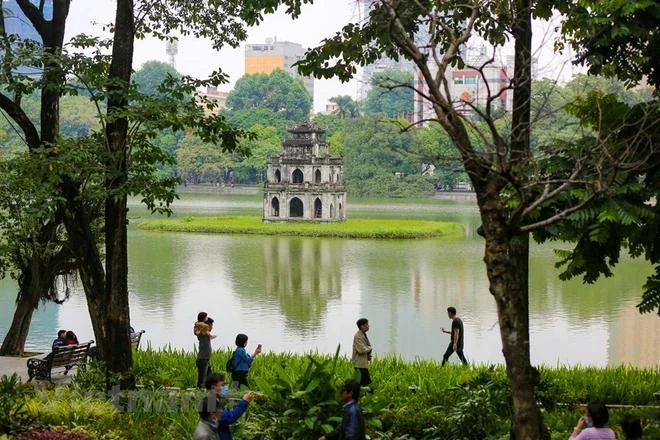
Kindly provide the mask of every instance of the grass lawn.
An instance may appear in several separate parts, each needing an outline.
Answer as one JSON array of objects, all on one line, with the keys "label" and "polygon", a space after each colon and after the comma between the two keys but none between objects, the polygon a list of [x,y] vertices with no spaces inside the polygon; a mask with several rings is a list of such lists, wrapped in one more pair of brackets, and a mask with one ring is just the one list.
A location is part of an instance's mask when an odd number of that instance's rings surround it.
[{"label": "grass lawn", "polygon": [[352,219],[339,223],[317,223],[297,222],[263,223],[261,217],[255,216],[225,216],[223,217],[187,217],[179,219],[173,219],[151,220],[140,223],[138,227],[143,230],[162,231],[233,234],[281,235],[296,236],[351,238],[398,239],[430,238],[461,238],[465,232],[462,224],[454,222],[442,222],[415,220],[389,219]]}]

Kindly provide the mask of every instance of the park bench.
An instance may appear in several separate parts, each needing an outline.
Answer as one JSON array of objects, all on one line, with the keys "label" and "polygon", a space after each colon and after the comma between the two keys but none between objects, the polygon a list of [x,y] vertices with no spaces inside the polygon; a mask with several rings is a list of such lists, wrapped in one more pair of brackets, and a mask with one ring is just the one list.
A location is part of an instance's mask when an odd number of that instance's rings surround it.
[{"label": "park bench", "polygon": [[137,332],[130,333],[130,341],[132,346],[137,350],[139,347],[142,335],[143,334],[145,333],[145,330],[141,330]]},{"label": "park bench", "polygon": [[53,350],[44,359],[32,358],[27,360],[28,374],[29,378],[28,382],[35,378],[48,380],[52,382],[51,376],[53,368],[65,368],[65,375],[74,366],[85,366],[90,350],[90,348],[94,341],[89,342],[76,345],[60,346],[53,347]]}]

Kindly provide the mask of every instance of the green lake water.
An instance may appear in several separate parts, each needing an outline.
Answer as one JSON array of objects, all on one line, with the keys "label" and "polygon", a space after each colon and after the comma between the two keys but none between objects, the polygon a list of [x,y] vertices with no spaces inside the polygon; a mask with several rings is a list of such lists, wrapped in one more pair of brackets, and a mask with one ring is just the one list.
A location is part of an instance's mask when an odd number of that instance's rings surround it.
[{"label": "green lake water", "polygon": [[[371,325],[369,336],[377,355],[395,354],[411,360],[417,357],[440,359],[450,339],[439,330],[450,325],[445,308],[453,304],[465,323],[465,353],[470,361],[503,363],[495,303],[489,293],[483,258],[483,241],[475,233],[479,220],[474,201],[464,197],[451,200],[350,201],[348,207],[348,217],[413,218],[463,222],[467,232],[462,240],[395,240],[389,241],[144,232],[131,225],[129,237],[131,312],[134,327],[146,330],[145,339],[154,347],[170,346],[190,350],[196,345],[191,328],[197,313],[205,309],[216,321],[214,346],[231,346],[237,332],[248,333],[251,347],[262,342],[264,350],[303,352],[314,350],[333,353],[339,343],[343,353],[348,353],[358,317],[368,317]],[[639,366],[660,366],[660,318],[654,315],[639,315],[635,308],[649,265],[625,258],[615,272],[615,277],[584,286],[579,279],[564,283],[558,279],[552,245],[533,246],[530,262],[530,315],[532,358],[534,363],[609,365],[628,363]],[[93,339],[84,297],[78,287],[64,305],[42,305],[35,315],[27,345],[30,350],[48,348],[58,328],[73,329],[81,340]],[[261,199],[257,196],[230,196],[184,193],[175,205],[176,215],[261,214]],[[0,281],[0,337],[4,337],[12,316],[16,287],[11,279]],[[130,213],[133,224],[149,215],[133,200]]]}]

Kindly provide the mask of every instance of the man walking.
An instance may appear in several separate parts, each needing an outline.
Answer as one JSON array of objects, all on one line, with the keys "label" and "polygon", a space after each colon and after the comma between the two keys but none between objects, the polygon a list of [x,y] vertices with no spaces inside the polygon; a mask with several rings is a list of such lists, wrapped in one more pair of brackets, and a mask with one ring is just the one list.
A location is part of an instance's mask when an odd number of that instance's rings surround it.
[{"label": "man walking", "polygon": [[355,369],[359,371],[361,376],[360,386],[369,386],[372,382],[368,369],[369,362],[371,361],[372,349],[371,345],[366,333],[369,331],[369,321],[365,318],[361,318],[356,322],[358,329],[353,340],[353,349],[351,362]]},{"label": "man walking", "polygon": [[468,364],[463,352],[464,344],[464,329],[462,320],[457,315],[456,309],[453,307],[447,307],[448,318],[452,319],[451,331],[450,331],[442,327],[443,332],[451,335],[450,341],[446,351],[443,356],[442,366],[444,365],[453,352],[456,352],[459,358],[465,366]]}]

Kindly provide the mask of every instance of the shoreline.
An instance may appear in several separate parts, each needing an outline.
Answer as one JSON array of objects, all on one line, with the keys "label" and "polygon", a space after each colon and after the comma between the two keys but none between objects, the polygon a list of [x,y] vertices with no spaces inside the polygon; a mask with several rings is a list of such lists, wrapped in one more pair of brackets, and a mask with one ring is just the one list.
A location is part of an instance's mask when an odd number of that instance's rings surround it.
[{"label": "shoreline", "polygon": [[[181,185],[177,187],[176,193],[203,194],[205,193],[210,194],[241,195],[259,195],[264,185],[254,184],[241,185],[237,184],[232,186],[228,185],[198,184],[185,186]],[[476,193],[469,191],[439,191],[425,196],[421,196],[418,198],[424,198],[440,200],[476,200]],[[359,200],[364,197],[351,197],[355,200]],[[373,196],[366,196],[367,200]],[[395,200],[400,199],[396,197],[391,198]],[[348,197],[352,196],[348,193]]]}]

